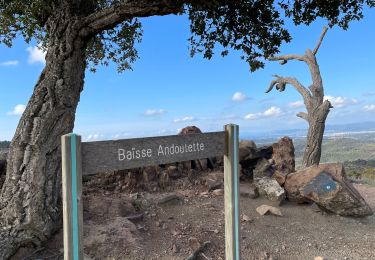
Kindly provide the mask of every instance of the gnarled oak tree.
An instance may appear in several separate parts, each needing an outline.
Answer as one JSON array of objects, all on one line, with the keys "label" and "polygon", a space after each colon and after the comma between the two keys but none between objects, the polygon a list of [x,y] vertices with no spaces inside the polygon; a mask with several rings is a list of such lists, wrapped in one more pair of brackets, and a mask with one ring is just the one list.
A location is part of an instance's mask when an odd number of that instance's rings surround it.
[{"label": "gnarled oak tree", "polygon": [[141,24],[138,18],[159,15],[177,15],[186,14],[191,22],[191,55],[202,53],[208,60],[213,55],[216,42],[222,46],[221,54],[225,56],[230,48],[242,51],[243,56],[252,71],[263,66],[262,57],[270,57],[276,54],[282,42],[291,40],[288,32],[284,27],[283,17],[280,11],[284,9],[286,17],[292,17],[295,24],[309,24],[318,17],[325,17],[331,25],[337,24],[346,29],[350,20],[362,18],[363,5],[375,6],[374,0],[346,1],[337,0],[331,1],[218,0],[212,1],[190,0],[0,0],[0,42],[10,46],[13,39],[19,35],[23,36],[26,42],[35,39],[47,50],[45,66],[35,86],[34,91],[21,118],[10,147],[6,177],[0,195],[0,259],[7,259],[22,245],[30,243],[37,245],[49,238],[61,225],[61,191],[60,136],[72,131],[74,123],[75,113],[84,83],[85,68],[89,67],[94,70],[97,64],[107,64],[111,60],[119,64],[119,70],[129,69],[137,54],[134,44],[140,40],[142,33]]}]

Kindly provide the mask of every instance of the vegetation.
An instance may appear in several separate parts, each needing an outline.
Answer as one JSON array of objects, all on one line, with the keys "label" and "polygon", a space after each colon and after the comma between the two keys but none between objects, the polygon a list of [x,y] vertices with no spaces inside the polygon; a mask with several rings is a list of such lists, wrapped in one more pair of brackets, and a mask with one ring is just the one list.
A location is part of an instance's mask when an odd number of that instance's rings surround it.
[{"label": "vegetation", "polygon": [[[349,138],[338,138],[336,139],[324,139],[322,146],[322,154],[321,161],[322,163],[329,162],[337,162],[344,163],[345,161],[366,160],[375,160],[375,139],[371,140],[362,139],[364,140]],[[295,146],[296,165],[302,166],[302,161],[303,151],[305,143],[305,139],[294,139],[293,141]]]},{"label": "vegetation", "polygon": [[0,149],[4,149],[9,148],[10,144],[10,142],[8,141],[0,141]]}]

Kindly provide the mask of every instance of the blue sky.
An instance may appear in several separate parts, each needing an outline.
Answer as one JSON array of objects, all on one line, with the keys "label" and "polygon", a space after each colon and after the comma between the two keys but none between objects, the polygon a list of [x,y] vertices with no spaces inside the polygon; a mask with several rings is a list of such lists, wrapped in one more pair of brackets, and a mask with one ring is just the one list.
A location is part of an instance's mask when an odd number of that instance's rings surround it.
[{"label": "blue sky", "polygon": [[[294,61],[282,66],[275,62],[266,62],[265,68],[250,74],[247,64],[239,58],[240,54],[232,51],[229,56],[223,58],[219,55],[208,61],[199,56],[190,59],[187,39],[190,35],[188,18],[184,16],[168,16],[142,19],[144,34],[142,42],[137,47],[140,58],[133,66],[134,70],[118,74],[114,63],[107,67],[99,67],[95,75],[87,70],[84,89],[78,106],[74,131],[83,136],[84,140],[111,139],[176,134],[178,130],[187,125],[196,125],[204,131],[215,131],[222,130],[224,124],[233,123],[240,125],[240,133],[247,134],[308,127],[306,122],[295,116],[299,111],[304,111],[299,94],[290,86],[282,93],[275,90],[267,94],[263,93],[272,80],[272,74],[297,77],[307,87],[310,83],[310,75],[305,63]],[[375,10],[365,10],[365,18],[358,22],[353,22],[347,32],[335,27],[328,31],[317,56],[323,79],[326,94],[334,106],[327,119],[327,124],[341,124],[368,121],[374,121],[375,107],[375,32]],[[10,140],[14,133],[20,116],[32,93],[34,86],[44,65],[43,54],[33,44],[27,45],[18,37],[11,49],[0,44],[0,140]],[[287,26],[293,38],[292,42],[282,46],[280,54],[296,53],[301,54],[308,48],[313,49],[325,23],[322,19],[309,26],[295,26],[287,21]]]}]

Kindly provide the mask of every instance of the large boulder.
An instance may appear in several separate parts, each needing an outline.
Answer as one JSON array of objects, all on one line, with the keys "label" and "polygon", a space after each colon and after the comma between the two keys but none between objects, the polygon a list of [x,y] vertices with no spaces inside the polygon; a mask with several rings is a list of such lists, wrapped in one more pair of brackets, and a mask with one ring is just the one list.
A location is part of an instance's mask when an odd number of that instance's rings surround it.
[{"label": "large boulder", "polygon": [[255,186],[258,190],[260,195],[266,196],[265,197],[270,200],[278,202],[280,204],[286,197],[285,190],[280,186],[276,180],[270,177],[263,177],[259,178],[254,178],[254,184]]},{"label": "large boulder", "polygon": [[285,182],[287,175],[295,171],[295,158],[293,140],[288,137],[283,137],[276,143],[272,145],[273,150],[272,159],[274,163],[274,167],[275,169],[273,177],[277,180],[280,185],[283,186]]},{"label": "large boulder", "polygon": [[287,193],[288,199],[294,201],[301,203],[301,202],[312,201],[326,210],[342,216],[364,217],[373,214],[372,210],[359,193],[347,179],[345,175],[344,167],[340,164],[329,163],[327,164],[321,164],[318,166],[312,166],[290,174],[287,176],[284,187]]},{"label": "large boulder", "polygon": [[[206,159],[200,159],[189,161],[181,162],[181,165],[182,163],[184,169],[187,170],[194,169],[200,171],[204,171],[210,168],[214,168],[214,162],[217,159],[213,158],[208,158]],[[198,127],[194,126],[188,126],[180,130],[179,135],[193,134],[202,133],[202,132]]]}]

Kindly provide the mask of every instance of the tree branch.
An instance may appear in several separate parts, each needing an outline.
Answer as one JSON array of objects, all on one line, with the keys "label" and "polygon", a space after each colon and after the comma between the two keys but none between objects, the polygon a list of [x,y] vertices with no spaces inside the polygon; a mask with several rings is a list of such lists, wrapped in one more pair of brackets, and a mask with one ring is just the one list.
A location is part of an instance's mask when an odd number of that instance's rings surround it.
[{"label": "tree branch", "polygon": [[174,14],[178,13],[182,11],[184,1],[166,0],[156,0],[152,1],[140,0],[131,0],[127,1],[124,1],[102,10],[96,12],[85,17],[83,23],[83,28],[80,34],[81,36],[85,36],[92,35],[107,29],[112,28],[127,19],[138,17],[145,17],[157,15],[161,15]]},{"label": "tree branch", "polygon": [[273,76],[277,78],[271,82],[269,87],[266,91],[266,93],[270,92],[274,87],[281,92],[285,90],[286,84],[289,84],[293,86],[302,96],[306,105],[310,102],[311,94],[308,89],[305,88],[296,78],[288,77],[283,77],[276,75]]},{"label": "tree branch", "polygon": [[306,120],[307,122],[308,120],[308,114],[304,112],[299,112],[297,115],[297,117],[299,117]]},{"label": "tree branch", "polygon": [[288,55],[277,56],[269,57],[268,60],[273,61],[280,61],[281,66],[282,65],[286,64],[288,60],[294,60],[305,61],[305,57],[303,55],[293,54],[286,54]]},{"label": "tree branch", "polygon": [[316,54],[319,48],[326,33],[328,29],[325,25],[323,28],[323,30],[317,43],[313,51],[312,50],[313,55],[317,55]]}]

